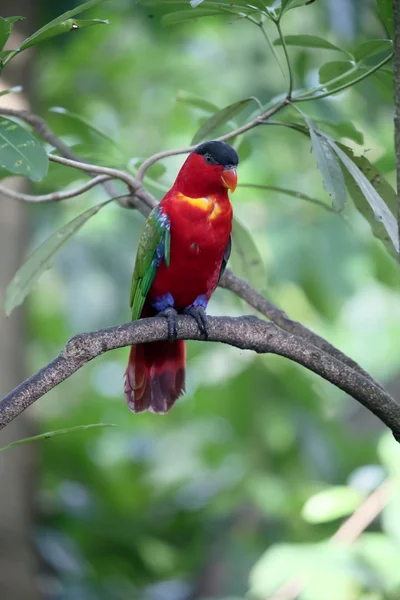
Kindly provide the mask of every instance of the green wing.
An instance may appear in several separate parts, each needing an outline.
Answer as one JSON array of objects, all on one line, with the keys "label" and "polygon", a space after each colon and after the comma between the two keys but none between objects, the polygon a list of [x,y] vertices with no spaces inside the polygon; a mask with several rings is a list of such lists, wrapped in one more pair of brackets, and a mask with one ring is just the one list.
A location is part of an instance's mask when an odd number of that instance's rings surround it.
[{"label": "green wing", "polygon": [[159,205],[153,209],[148,218],[140,238],[138,248],[131,286],[130,299],[130,303],[132,310],[132,321],[140,318],[144,303],[155,277],[157,269],[163,258],[168,268],[170,260],[170,222],[168,217],[163,212]]}]

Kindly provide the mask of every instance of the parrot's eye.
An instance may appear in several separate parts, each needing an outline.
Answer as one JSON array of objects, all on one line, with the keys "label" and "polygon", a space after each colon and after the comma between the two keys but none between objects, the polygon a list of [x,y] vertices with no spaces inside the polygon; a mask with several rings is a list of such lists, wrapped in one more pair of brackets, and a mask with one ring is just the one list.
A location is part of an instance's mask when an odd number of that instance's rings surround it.
[{"label": "parrot's eye", "polygon": [[204,159],[207,164],[218,164],[216,160],[213,158],[211,154],[207,153],[205,154],[204,155]]}]

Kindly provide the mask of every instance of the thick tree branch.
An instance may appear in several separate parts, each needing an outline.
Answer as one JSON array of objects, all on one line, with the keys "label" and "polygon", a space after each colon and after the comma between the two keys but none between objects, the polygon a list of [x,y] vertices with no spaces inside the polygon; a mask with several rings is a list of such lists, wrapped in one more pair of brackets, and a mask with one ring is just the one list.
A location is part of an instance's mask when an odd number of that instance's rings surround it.
[{"label": "thick tree branch", "polygon": [[[400,405],[384,390],[335,358],[309,342],[279,328],[275,325],[252,316],[239,318],[221,317],[209,317],[209,341],[220,342],[259,353],[273,353],[290,359],[321,376],[352,396],[372,412],[393,431],[396,439],[400,439]],[[45,367],[17,387],[0,402],[0,429],[4,427],[30,405],[95,357],[113,349],[131,345],[167,339],[167,322],[162,317],[149,318],[89,333],[79,334],[69,341],[61,354]],[[181,316],[178,319],[178,339],[204,340],[192,318]]]}]

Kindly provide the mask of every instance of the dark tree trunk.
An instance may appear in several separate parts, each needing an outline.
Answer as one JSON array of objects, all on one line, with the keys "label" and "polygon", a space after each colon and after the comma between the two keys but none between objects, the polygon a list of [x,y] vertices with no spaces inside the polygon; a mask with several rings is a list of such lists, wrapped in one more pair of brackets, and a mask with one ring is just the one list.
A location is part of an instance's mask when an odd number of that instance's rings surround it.
[{"label": "dark tree trunk", "polygon": [[[37,586],[37,568],[33,537],[33,506],[35,467],[34,446],[25,445],[0,454],[0,600],[39,600],[39,594]],[[24,205],[0,196],[0,302],[3,303],[5,290],[8,283],[23,259],[26,245],[26,214]],[[0,396],[4,395],[25,377],[24,359],[25,353],[25,332],[23,310],[18,310],[7,320],[1,310],[0,315]],[[2,85],[22,84],[24,88],[24,95],[15,98],[13,108],[21,108],[21,101],[28,109],[29,95],[29,79],[31,54],[26,53],[10,64],[2,75]],[[21,36],[31,32],[34,28],[33,15],[36,2],[32,0],[1,0],[1,16],[24,15],[27,20],[22,23],[17,35]],[[14,440],[32,435],[32,426],[28,415],[22,415],[0,433],[0,447]],[[26,188],[26,183],[21,179],[10,180],[6,183],[20,189]],[[12,97],[3,96],[0,100],[3,105],[10,105]]]}]

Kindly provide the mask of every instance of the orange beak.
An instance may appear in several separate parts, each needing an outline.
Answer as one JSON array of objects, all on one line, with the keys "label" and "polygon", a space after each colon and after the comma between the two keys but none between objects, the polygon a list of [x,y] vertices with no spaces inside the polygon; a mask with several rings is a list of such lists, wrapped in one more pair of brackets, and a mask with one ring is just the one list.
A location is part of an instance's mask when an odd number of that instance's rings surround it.
[{"label": "orange beak", "polygon": [[237,173],[236,168],[228,168],[230,169],[225,169],[222,171],[221,178],[224,186],[232,192],[234,192],[236,188],[237,184]]}]

